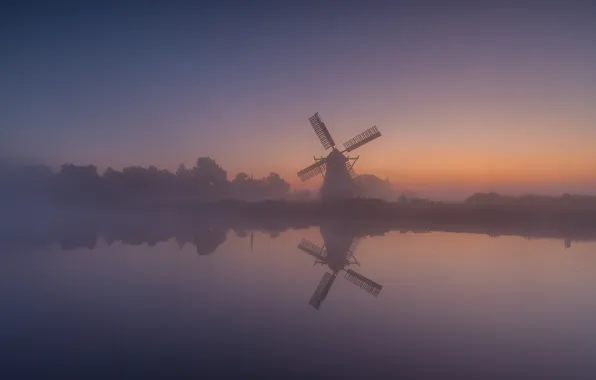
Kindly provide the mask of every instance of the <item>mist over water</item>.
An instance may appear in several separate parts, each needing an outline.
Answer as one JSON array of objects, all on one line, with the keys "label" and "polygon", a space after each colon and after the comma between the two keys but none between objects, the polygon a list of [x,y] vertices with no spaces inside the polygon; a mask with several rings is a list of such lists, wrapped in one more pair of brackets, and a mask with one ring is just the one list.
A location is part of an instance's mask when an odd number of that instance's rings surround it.
[{"label": "mist over water", "polygon": [[[3,312],[0,318],[0,354],[3,372],[10,379],[46,376],[57,378],[111,378],[115,376],[223,378],[227,376],[265,378],[429,378],[593,378],[596,372],[591,358],[596,346],[592,325],[596,317],[596,302],[592,294],[596,284],[596,242],[590,238],[564,239],[549,231],[541,238],[517,235],[493,237],[479,233],[379,229],[371,232],[367,221],[327,221],[319,226],[265,225],[253,219],[231,223],[222,219],[122,213],[110,215],[77,215],[76,224],[71,214],[56,218],[37,219],[30,215],[29,223],[4,224],[0,238],[0,298]],[[329,289],[323,279],[337,272]]]}]

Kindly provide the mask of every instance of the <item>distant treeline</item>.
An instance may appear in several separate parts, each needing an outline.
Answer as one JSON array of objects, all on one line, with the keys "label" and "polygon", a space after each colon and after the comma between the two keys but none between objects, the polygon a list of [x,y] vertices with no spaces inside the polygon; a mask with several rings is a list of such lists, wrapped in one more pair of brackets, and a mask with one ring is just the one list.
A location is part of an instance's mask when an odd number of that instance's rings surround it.
[{"label": "distant treeline", "polygon": [[[176,202],[186,204],[193,201],[216,201],[226,199],[232,199],[248,201],[273,200],[309,200],[317,197],[319,193],[312,193],[308,190],[292,191],[290,184],[278,174],[273,172],[263,178],[255,178],[243,172],[230,179],[226,170],[210,157],[199,157],[193,167],[188,168],[181,164],[175,173],[151,165],[147,168],[138,166],[125,167],[120,171],[109,168],[101,174],[95,165],[80,166],[71,164],[63,164],[57,172],[44,165],[28,166],[0,165],[0,201],[18,199],[30,201],[39,200],[57,202],[61,204],[123,205],[128,206]],[[356,196],[394,200],[399,196],[388,180],[384,181],[373,175],[361,175],[356,178]]]},{"label": "distant treeline", "polygon": [[465,203],[470,205],[501,206],[523,206],[527,207],[538,206],[547,206],[554,207],[558,206],[565,207],[588,207],[592,208],[596,207],[596,196],[588,195],[578,195],[564,194],[560,196],[556,196],[529,194],[518,196],[509,196],[496,193],[476,193],[466,199]]},{"label": "distant treeline", "polygon": [[[226,171],[210,157],[199,157],[192,169],[181,165],[175,173],[152,166],[147,168],[138,166],[126,167],[120,171],[109,168],[101,175],[95,165],[79,166],[71,164],[62,165],[56,173],[46,166],[5,167],[0,169],[0,184],[1,194],[4,199],[48,200],[69,204],[89,203],[94,204],[125,204],[150,202],[160,200],[190,200],[211,201],[229,198],[245,200],[280,199],[288,197],[291,185],[276,173],[270,173],[267,177],[255,179],[245,173],[239,173],[232,180],[228,180]],[[308,197],[308,193],[298,193],[297,196]]]},{"label": "distant treeline", "polygon": [[[210,202],[231,199],[246,201],[279,200],[297,200],[302,201],[315,200],[318,194],[307,191],[292,191],[289,183],[274,171],[264,178],[254,178],[246,173],[240,173],[229,180],[227,172],[211,157],[199,157],[193,167],[188,168],[181,164],[175,173],[151,165],[147,168],[138,166],[125,167],[120,171],[109,168],[101,174],[95,165],[80,166],[71,164],[64,164],[56,171],[44,165],[26,166],[0,165],[0,203],[8,203],[19,200],[31,203],[38,201],[50,201],[57,204],[127,207],[165,205],[191,205],[195,202]],[[462,204],[476,206],[510,206],[529,207],[540,206],[572,208],[596,208],[596,196],[564,194],[560,196],[524,195],[515,197],[493,193],[476,193],[465,200]],[[442,203],[410,195],[400,194],[388,180],[383,180],[373,175],[363,174],[355,178],[356,198],[380,199],[398,204],[423,205],[438,205]],[[384,211],[388,205],[384,205],[379,208]]]}]

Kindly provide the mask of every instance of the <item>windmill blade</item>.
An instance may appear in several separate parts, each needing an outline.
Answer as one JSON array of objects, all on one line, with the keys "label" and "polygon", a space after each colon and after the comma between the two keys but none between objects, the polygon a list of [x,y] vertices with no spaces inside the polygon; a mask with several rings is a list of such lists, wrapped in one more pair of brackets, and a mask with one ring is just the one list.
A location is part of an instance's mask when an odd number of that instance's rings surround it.
[{"label": "windmill blade", "polygon": [[345,151],[349,152],[381,136],[381,134],[375,125],[362,133],[358,135],[344,143]]},{"label": "windmill blade", "polygon": [[324,262],[326,258],[327,254],[326,250],[322,247],[315,244],[306,239],[302,239],[302,240],[298,246],[299,249],[305,252],[314,257],[318,260]]},{"label": "windmill blade", "polygon": [[325,149],[336,146],[326,126],[320,117],[318,113],[316,113],[308,119],[315,132],[322,144]]},{"label": "windmill blade", "polygon": [[354,254],[359,244],[362,239],[362,237],[356,237],[353,239],[348,251],[350,254]]},{"label": "windmill blade", "polygon": [[345,164],[347,169],[348,173],[353,180],[357,175],[353,168],[354,164],[352,161],[351,163],[349,159]]},{"label": "windmill blade", "polygon": [[375,282],[352,270],[348,269],[344,278],[349,281],[357,285],[372,295],[377,296],[380,292],[383,286]]},{"label": "windmill blade", "polygon": [[326,272],[316,289],[311,298],[309,304],[318,310],[319,310],[322,303],[326,297],[330,290],[336,277],[331,274]]},{"label": "windmill blade", "polygon": [[305,181],[320,174],[323,174],[326,169],[327,165],[327,161],[325,159],[321,159],[315,163],[305,168],[297,173],[301,181]]}]

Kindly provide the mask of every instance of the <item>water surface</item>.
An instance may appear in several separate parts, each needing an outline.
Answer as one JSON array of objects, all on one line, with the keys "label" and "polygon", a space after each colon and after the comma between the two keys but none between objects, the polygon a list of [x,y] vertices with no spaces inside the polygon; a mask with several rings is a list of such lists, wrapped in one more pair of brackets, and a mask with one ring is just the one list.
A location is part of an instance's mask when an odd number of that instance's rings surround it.
[{"label": "water surface", "polygon": [[390,378],[575,378],[595,379],[596,328],[596,243],[578,241],[438,232],[416,233],[388,232],[381,236],[357,236],[330,223],[324,226],[273,232],[258,230],[218,230],[210,228],[171,238],[138,238],[134,228],[118,234],[78,232],[75,228],[67,237],[41,240],[29,245],[4,244],[0,257],[2,315],[0,319],[0,359],[3,378],[101,378],[161,376],[165,378]]}]

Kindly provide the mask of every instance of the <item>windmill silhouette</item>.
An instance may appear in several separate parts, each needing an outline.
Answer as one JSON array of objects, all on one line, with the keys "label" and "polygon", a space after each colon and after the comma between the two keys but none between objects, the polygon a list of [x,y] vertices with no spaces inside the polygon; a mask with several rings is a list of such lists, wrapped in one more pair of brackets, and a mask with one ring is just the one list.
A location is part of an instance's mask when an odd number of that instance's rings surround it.
[{"label": "windmill silhouette", "polygon": [[298,247],[301,250],[312,256],[316,259],[315,264],[327,265],[330,271],[325,273],[310,300],[310,305],[319,310],[322,304],[330,290],[339,272],[344,271],[345,273],[344,278],[348,281],[353,283],[376,297],[382,289],[383,286],[348,268],[353,265],[361,266],[353,255],[362,237],[352,236],[348,236],[344,234],[333,234],[334,231],[321,226],[321,234],[325,243],[322,247],[303,238]]},{"label": "windmill silhouette", "polygon": [[343,144],[345,149],[341,151],[336,148],[335,143],[328,130],[318,113],[316,113],[308,119],[325,150],[332,148],[327,157],[314,157],[315,163],[305,168],[297,173],[301,180],[305,181],[320,174],[324,176],[324,180],[321,189],[321,197],[328,200],[333,199],[343,199],[352,197],[354,189],[353,180],[356,174],[353,168],[359,156],[353,158],[343,154],[352,151],[381,136],[379,130],[374,126],[349,140]]}]

